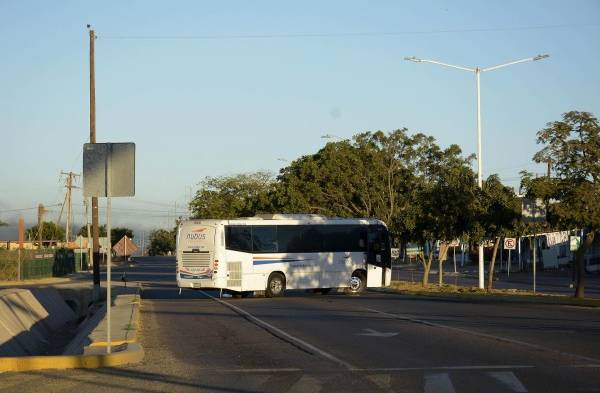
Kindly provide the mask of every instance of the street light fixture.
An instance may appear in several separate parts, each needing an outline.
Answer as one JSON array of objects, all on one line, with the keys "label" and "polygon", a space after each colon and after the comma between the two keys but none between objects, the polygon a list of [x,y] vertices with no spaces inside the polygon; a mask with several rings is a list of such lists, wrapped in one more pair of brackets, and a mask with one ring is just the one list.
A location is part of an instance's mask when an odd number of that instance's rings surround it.
[{"label": "street light fixture", "polygon": [[[427,59],[422,59],[415,57],[404,57],[405,60],[417,63],[428,63],[435,64],[447,67],[475,73],[476,79],[477,111],[477,152],[478,174],[478,186],[482,188],[482,165],[481,142],[481,120],[480,85],[480,74],[483,72],[492,71],[512,65],[532,61],[542,60],[550,56],[547,54],[540,54],[533,57],[527,58],[506,63],[490,67],[484,68],[477,67],[473,68],[455,65]],[[484,288],[484,272],[483,249],[483,245],[480,244],[478,252],[479,256],[479,288]]]},{"label": "street light fixture", "polygon": [[344,139],[340,137],[335,135],[330,134],[326,134],[321,136],[322,139],[333,139],[342,140]]}]

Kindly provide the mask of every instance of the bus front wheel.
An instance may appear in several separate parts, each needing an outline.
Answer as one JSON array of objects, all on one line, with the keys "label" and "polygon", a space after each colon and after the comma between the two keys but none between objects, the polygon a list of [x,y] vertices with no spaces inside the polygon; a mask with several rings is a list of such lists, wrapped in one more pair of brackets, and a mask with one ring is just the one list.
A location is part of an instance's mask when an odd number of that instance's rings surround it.
[{"label": "bus front wheel", "polygon": [[277,297],[282,296],[285,290],[285,279],[283,275],[279,273],[272,273],[268,280],[266,291],[265,293],[267,297]]}]

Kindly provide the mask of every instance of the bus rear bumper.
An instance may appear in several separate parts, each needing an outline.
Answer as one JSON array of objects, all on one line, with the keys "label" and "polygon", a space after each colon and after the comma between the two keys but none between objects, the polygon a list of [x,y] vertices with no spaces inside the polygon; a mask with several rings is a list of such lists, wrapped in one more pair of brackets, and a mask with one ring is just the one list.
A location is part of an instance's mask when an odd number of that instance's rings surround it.
[{"label": "bus rear bumper", "polygon": [[177,286],[180,288],[206,289],[211,289],[216,288],[212,280],[186,279],[177,279]]}]

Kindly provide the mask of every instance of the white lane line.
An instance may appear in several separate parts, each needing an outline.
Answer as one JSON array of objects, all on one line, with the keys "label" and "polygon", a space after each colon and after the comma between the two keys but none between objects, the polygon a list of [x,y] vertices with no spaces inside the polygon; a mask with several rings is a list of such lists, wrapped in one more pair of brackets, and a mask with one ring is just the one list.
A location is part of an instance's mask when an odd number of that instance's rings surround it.
[{"label": "white lane line", "polygon": [[354,371],[375,372],[389,372],[412,371],[434,371],[449,370],[447,371],[456,370],[492,370],[515,369],[525,369],[540,368],[532,365],[479,365],[477,366],[449,366],[427,367],[412,367],[378,368],[368,368],[354,369]]},{"label": "white lane line", "polygon": [[600,363],[600,359],[598,359],[566,352],[514,339],[503,337],[468,329],[455,327],[442,324],[422,320],[405,315],[384,312],[369,308],[362,308],[365,310],[398,319],[412,322],[428,326],[450,330],[465,334],[508,343],[541,351],[549,352],[563,356],[566,356],[594,363]]},{"label": "white lane line", "polygon": [[497,380],[510,389],[514,392],[521,393],[527,393],[527,390],[516,376],[511,372],[488,372],[487,374],[493,378]]},{"label": "white lane line", "polygon": [[304,369],[296,368],[265,368],[263,369],[204,369],[201,371],[208,371],[218,373],[228,373],[233,374],[238,373],[243,374],[247,374],[258,373],[256,374],[265,373],[273,374],[276,373],[287,373],[300,372]]},{"label": "white lane line", "polygon": [[293,336],[278,328],[256,317],[244,310],[238,307],[210,295],[203,291],[199,291],[202,293],[216,301],[231,309],[237,313],[242,315],[256,324],[266,329],[276,335],[292,342],[309,352],[318,354],[325,358],[341,365],[349,370],[354,370],[355,368],[353,365],[325,351],[320,349],[305,341]]},{"label": "white lane line", "polygon": [[446,373],[439,373],[435,374],[424,374],[425,381],[424,386],[424,393],[456,393],[453,385],[448,374]]}]

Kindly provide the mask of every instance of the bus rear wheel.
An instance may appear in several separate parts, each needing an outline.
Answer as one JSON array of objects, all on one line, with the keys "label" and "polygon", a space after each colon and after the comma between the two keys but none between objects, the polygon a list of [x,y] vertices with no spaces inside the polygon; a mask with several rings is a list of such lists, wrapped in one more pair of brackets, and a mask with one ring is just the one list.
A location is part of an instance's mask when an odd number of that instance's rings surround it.
[{"label": "bus rear wheel", "polygon": [[279,273],[272,273],[269,277],[265,293],[267,297],[278,297],[283,296],[285,289],[285,279],[283,275]]},{"label": "bus rear wheel", "polygon": [[354,272],[350,280],[349,291],[350,294],[356,295],[360,294],[365,291],[366,285],[366,279],[364,275],[360,272]]}]

